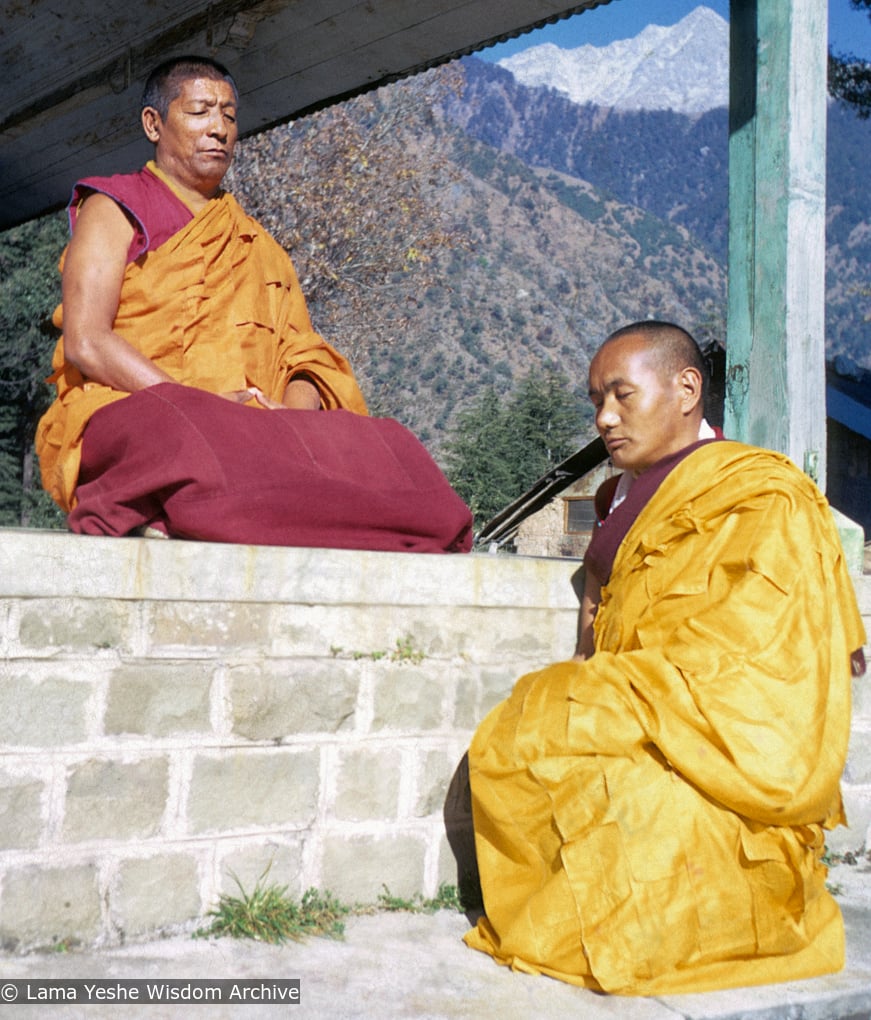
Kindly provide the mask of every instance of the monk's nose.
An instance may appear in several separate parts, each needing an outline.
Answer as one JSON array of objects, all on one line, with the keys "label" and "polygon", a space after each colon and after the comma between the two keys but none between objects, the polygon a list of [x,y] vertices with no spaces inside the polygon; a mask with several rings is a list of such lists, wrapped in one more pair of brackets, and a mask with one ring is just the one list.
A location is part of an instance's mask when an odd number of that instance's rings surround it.
[{"label": "monk's nose", "polygon": [[617,416],[613,409],[604,406],[596,413],[596,425],[599,431],[605,431],[617,424]]}]

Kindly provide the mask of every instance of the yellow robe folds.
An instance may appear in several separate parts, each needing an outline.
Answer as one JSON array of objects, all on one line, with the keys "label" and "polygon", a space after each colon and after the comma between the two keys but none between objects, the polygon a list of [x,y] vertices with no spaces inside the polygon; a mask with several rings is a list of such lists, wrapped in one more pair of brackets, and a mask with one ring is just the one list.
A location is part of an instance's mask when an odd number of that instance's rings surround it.
[{"label": "yellow robe folds", "polygon": [[[291,375],[304,371],[319,388],[323,408],[343,408],[365,415],[366,406],[347,361],[314,332],[296,275],[289,257],[260,224],[245,214],[232,196],[224,192],[210,202],[185,227],[156,249],[127,266],[114,329],[180,383],[218,393],[258,386],[269,398],[280,401]],[[62,338],[52,358],[58,397],[40,421],[36,441],[44,487],[65,510],[71,509],[79,470],[82,434],[94,411],[128,394],[85,379],[64,357]],[[56,325],[62,329],[61,308],[55,314]]]},{"label": "yellow robe folds", "polygon": [[486,915],[465,939],[511,967],[614,993],[651,995],[782,981],[836,971],[844,965],[843,926],[838,906],[825,888],[824,829],[845,822],[839,788],[850,732],[851,652],[864,643],[864,632],[829,506],[812,483],[783,456],[730,442],[715,442],[690,453],[667,477],[622,541],[596,618],[594,657],[582,663],[562,662],[520,679],[510,697],[491,712],[474,735],[469,757],[476,844]]}]

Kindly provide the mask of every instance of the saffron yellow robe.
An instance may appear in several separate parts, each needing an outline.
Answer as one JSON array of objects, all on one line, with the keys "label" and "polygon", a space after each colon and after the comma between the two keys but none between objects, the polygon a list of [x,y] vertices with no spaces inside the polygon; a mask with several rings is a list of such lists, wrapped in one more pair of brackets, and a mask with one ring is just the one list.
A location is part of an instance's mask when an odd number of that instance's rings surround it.
[{"label": "saffron yellow robe", "polygon": [[785,456],[729,442],[716,442],[693,451],[670,473],[635,521],[621,545],[595,621],[595,654],[588,661],[559,663],[523,678],[477,729],[469,754],[475,838],[486,914],[465,941],[510,966],[612,993],[644,995],[687,992],[795,979],[836,971],[844,964],[844,934],[839,908],[825,887],[824,830],[845,822],[839,788],[850,732],[851,652],[863,645],[864,631],[831,512],[819,491]]},{"label": "saffron yellow robe", "polygon": [[[257,385],[269,398],[280,402],[290,376],[304,371],[317,386],[324,409],[342,408],[365,415],[367,408],[347,361],[313,330],[298,280],[288,255],[257,221],[246,215],[232,196],[222,192],[170,239],[127,266],[114,330],[179,382],[218,394]],[[85,378],[65,360],[62,337],[52,358],[58,397],[38,424],[36,442],[44,487],[66,512],[72,508],[79,471],[82,435],[91,415],[102,406],[129,395]],[[62,329],[62,308],[55,312],[55,324]]]}]

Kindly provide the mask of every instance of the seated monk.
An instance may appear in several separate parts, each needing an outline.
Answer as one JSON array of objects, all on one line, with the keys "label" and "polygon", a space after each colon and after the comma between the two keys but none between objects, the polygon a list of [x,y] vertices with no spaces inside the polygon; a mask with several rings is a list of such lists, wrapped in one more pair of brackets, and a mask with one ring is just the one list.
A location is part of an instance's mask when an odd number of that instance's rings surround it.
[{"label": "seated monk", "polygon": [[284,250],[220,187],[237,143],[238,90],[226,68],[206,58],[185,57],[167,61],[151,73],[143,94],[141,123],[155,156],[140,172],[78,181],[69,208],[72,237],[61,262],[63,294],[54,322],[64,331],[52,361],[58,396],[38,425],[37,442],[44,487],[68,514],[69,527],[79,533],[119,535],[137,533],[231,542],[424,551],[467,551],[471,545],[471,515],[420,443],[394,420],[367,418],[365,402],[347,361],[314,331],[292,263]]},{"label": "seated monk", "polygon": [[814,484],[783,455],[716,438],[701,438],[704,367],[691,336],[673,325],[649,321],[628,326],[609,337],[590,363],[589,388],[599,429],[615,466],[634,477],[625,499],[598,527],[587,556],[587,569],[601,583],[592,654],[526,675],[481,724],[468,751],[473,820],[485,915],[465,938],[468,944],[521,971],[546,974],[593,990],[630,995],[672,994],[797,979],[838,971],[844,962],[844,930],[839,908],[825,886],[824,830],[845,822],[839,786],[849,740],[851,674],[864,672],[864,632],[830,508]]}]

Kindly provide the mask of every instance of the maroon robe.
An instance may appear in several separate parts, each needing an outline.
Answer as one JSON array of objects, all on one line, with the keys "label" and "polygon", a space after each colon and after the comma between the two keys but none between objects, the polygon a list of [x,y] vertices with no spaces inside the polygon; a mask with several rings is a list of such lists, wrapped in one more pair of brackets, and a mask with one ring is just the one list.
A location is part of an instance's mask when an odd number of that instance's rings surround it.
[{"label": "maroon robe", "polygon": [[469,551],[472,540],[472,515],[420,442],[395,420],[363,417],[347,411],[265,410],[241,405],[202,390],[163,382],[96,411],[86,429],[75,509],[68,515],[71,529],[84,534],[124,535],[148,525],[176,537],[242,544],[327,547],[436,553]]}]

